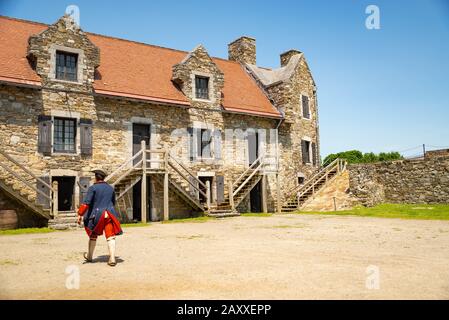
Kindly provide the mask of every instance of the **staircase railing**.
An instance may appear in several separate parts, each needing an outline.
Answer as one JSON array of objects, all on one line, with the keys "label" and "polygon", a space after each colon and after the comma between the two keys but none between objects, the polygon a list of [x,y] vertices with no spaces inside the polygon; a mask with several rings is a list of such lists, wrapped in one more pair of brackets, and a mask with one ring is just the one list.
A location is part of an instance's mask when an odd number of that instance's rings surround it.
[{"label": "staircase railing", "polygon": [[211,187],[209,183],[204,183],[195,175],[178,159],[169,152],[167,153],[168,160],[167,162],[170,167],[184,180],[197,192],[202,195],[206,199],[207,207],[210,208],[211,196],[211,190],[210,192]]},{"label": "staircase railing", "polygon": [[[22,185],[36,193],[36,197],[35,202],[37,202],[37,196],[38,194],[48,200],[50,207],[51,213],[55,218],[58,213],[58,189],[57,182],[53,182],[53,186],[49,184],[45,181],[38,177],[36,175],[15,159],[4,151],[0,149],[0,154],[8,161],[0,161],[0,166],[12,176],[15,178],[15,181],[20,181]],[[47,194],[36,187],[37,181],[50,190],[50,194]],[[20,170],[13,170],[12,166],[19,169]]]},{"label": "staircase railing", "polygon": [[235,202],[235,197],[240,191],[254,176],[257,173],[261,170],[264,165],[265,153],[263,153],[236,179],[233,183],[229,184],[229,202],[232,209],[239,205]]},{"label": "staircase railing", "polygon": [[[127,186],[116,197],[116,202],[124,197],[127,193],[131,191],[133,186],[140,181],[145,171],[156,171],[160,173],[169,173],[176,174],[180,181],[185,181],[196,192],[204,197],[209,209],[211,198],[211,188],[210,184],[204,183],[178,159],[165,149],[149,150],[144,142],[143,142],[140,150],[131,157],[127,159],[104,180],[110,183],[114,187],[129,176],[133,172],[141,170],[142,175],[134,180]],[[179,185],[178,188],[183,190],[183,194],[191,199],[195,202],[199,201],[193,195]],[[176,181],[171,180],[174,184]]]},{"label": "staircase railing", "polygon": [[320,170],[316,173],[303,184],[294,187],[286,192],[285,202],[292,199],[301,197],[305,193],[311,190],[315,190],[316,184],[320,182],[324,179],[328,179],[329,173],[336,169],[338,173],[345,171],[348,162],[344,159],[337,158],[329,164]]}]

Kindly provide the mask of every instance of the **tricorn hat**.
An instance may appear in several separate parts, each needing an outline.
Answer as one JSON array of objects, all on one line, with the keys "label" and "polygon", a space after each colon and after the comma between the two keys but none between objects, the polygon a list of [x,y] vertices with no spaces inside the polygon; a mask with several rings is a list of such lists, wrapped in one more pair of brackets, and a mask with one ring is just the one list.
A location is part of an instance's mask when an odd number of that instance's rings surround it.
[{"label": "tricorn hat", "polygon": [[106,178],[107,174],[104,170],[100,168],[97,168],[91,171],[92,172],[101,176],[104,178]]}]

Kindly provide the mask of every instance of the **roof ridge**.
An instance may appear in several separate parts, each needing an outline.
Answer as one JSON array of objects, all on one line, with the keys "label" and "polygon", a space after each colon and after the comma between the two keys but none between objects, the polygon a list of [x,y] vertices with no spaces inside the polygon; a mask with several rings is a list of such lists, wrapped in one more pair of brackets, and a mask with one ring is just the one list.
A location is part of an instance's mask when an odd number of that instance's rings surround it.
[{"label": "roof ridge", "polygon": [[[156,48],[173,51],[188,54],[192,51],[188,51],[172,48],[157,45],[129,39],[125,39],[113,36],[96,33],[93,32],[83,31],[85,34],[90,35],[106,38],[129,42],[137,44]],[[5,18],[11,20],[28,23],[43,26],[50,26],[50,24],[23,19],[19,18],[0,15],[0,18]],[[213,59],[221,60],[227,62],[234,63],[238,63],[238,62],[218,57],[210,57]]]}]

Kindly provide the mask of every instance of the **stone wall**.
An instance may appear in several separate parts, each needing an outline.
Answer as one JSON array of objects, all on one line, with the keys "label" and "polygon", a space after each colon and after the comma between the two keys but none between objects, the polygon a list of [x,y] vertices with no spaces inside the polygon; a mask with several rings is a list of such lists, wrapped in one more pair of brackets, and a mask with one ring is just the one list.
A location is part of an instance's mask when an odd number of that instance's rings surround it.
[{"label": "stone wall", "polygon": [[370,206],[383,202],[392,203],[449,203],[449,157],[439,157],[427,158],[423,160],[407,160],[386,162],[382,162],[371,164],[360,164],[347,166],[350,173],[350,189],[351,193],[362,201],[365,205]]}]

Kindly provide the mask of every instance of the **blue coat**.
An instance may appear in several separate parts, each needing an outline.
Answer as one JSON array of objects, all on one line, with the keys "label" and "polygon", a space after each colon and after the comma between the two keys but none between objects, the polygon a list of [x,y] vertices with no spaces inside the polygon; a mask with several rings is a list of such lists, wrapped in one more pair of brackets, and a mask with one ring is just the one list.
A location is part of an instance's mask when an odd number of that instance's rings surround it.
[{"label": "blue coat", "polygon": [[91,230],[94,230],[104,212],[108,210],[108,213],[113,214],[118,220],[118,217],[114,207],[115,205],[115,195],[114,188],[105,182],[98,182],[91,186],[90,186],[83,202],[85,204],[89,206],[88,212],[85,214],[84,221],[84,226]]}]

